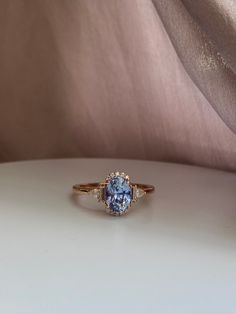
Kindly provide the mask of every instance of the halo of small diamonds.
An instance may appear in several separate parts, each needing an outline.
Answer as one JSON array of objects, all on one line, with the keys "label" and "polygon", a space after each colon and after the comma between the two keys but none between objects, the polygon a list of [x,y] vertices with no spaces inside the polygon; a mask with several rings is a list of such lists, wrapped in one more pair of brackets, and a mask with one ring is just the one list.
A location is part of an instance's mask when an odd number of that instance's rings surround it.
[{"label": "halo of small diamonds", "polygon": [[118,216],[122,215],[127,212],[133,200],[133,190],[131,185],[130,182],[129,176],[127,175],[123,172],[121,173],[117,172],[113,172],[107,176],[106,180],[106,184],[104,188],[104,201],[106,205],[107,211],[108,213],[113,215]]}]

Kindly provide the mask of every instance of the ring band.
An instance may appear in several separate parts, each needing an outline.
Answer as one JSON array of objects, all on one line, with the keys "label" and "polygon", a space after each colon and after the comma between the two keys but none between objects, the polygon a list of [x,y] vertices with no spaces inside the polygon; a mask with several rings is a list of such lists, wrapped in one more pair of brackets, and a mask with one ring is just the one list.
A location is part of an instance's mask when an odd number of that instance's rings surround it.
[{"label": "ring band", "polygon": [[131,183],[128,175],[123,172],[112,172],[106,177],[105,182],[97,182],[91,183],[75,184],[73,187],[73,192],[79,195],[92,195],[97,198],[98,201],[104,202],[106,208],[106,212],[113,215],[118,216],[122,215],[127,212],[131,206],[132,202],[136,202],[140,198],[155,191],[155,187],[149,184],[135,183]]}]

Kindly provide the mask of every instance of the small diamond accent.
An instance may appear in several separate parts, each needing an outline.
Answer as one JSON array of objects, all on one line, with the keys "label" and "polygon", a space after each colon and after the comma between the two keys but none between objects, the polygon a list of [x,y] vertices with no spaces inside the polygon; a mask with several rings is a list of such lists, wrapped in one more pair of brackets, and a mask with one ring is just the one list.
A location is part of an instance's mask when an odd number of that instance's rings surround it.
[{"label": "small diamond accent", "polygon": [[145,195],[145,191],[143,189],[137,188],[136,187],[135,194],[136,198],[140,198],[144,196]]},{"label": "small diamond accent", "polygon": [[93,190],[89,191],[89,195],[92,195],[94,198],[99,199],[101,198],[101,189],[91,189]]}]

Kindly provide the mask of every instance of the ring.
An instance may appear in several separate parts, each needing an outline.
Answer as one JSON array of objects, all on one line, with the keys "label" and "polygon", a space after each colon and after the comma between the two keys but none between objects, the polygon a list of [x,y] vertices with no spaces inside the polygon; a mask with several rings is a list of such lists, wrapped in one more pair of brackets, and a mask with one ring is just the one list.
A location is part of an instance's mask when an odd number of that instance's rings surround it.
[{"label": "ring", "polygon": [[92,195],[99,201],[105,203],[106,212],[111,215],[120,216],[127,213],[132,203],[136,202],[139,199],[147,194],[154,192],[155,188],[153,185],[137,183],[131,183],[128,175],[123,172],[112,172],[106,177],[105,182],[99,182],[83,184],[77,184],[73,186],[73,192],[80,195]]}]

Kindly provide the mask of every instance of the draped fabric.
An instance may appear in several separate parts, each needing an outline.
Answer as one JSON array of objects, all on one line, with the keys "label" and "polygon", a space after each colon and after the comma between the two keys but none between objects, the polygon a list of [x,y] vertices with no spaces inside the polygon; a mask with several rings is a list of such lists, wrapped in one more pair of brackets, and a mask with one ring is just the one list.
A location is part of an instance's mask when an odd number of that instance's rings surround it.
[{"label": "draped fabric", "polygon": [[45,158],[76,157],[116,157],[171,161],[205,166],[228,170],[236,172],[236,0],[228,0],[58,0],[31,1],[25,0],[6,0],[0,2],[0,162],[6,161]]},{"label": "draped fabric", "polygon": [[236,0],[202,0],[198,1],[192,0],[167,1],[163,0],[152,0],[155,6],[162,19],[167,31],[178,54],[186,69],[193,80],[206,97],[217,112],[228,126],[236,133],[236,35]]}]

